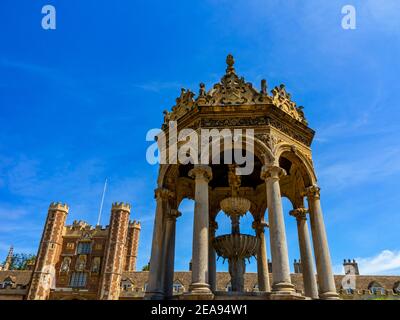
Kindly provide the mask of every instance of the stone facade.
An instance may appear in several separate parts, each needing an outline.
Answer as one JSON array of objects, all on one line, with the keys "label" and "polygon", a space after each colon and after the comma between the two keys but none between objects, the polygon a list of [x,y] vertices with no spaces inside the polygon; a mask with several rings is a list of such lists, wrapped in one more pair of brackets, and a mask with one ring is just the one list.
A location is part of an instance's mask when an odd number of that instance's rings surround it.
[{"label": "stone facade", "polygon": [[83,221],[74,221],[72,225],[64,225],[68,214],[69,208],[66,204],[52,203],[49,209],[33,272],[29,271],[0,271],[4,286],[0,288],[0,298],[22,298],[31,300],[64,299],[78,298],[85,299],[118,299],[122,272],[127,271],[136,272],[136,259],[138,255],[139,236],[141,227],[138,221],[129,221],[130,213],[130,205],[123,203],[113,203],[109,226],[104,227],[100,226],[93,227]]},{"label": "stone facade", "polygon": [[119,295],[121,276],[124,266],[131,257],[131,253],[128,258],[126,255],[127,251],[127,243],[130,209],[130,205],[122,203],[115,203],[112,207],[112,211],[111,215],[108,241],[106,249],[103,277],[100,292],[100,299],[107,300],[118,300]]},{"label": "stone facade", "polygon": [[136,270],[136,266],[138,254],[139,237],[141,228],[140,222],[134,221],[129,223],[128,228],[127,240],[126,251],[127,249],[126,256],[126,260],[124,270],[125,271],[131,272]]},{"label": "stone facade", "polygon": [[56,203],[52,203],[49,208],[48,214],[39,249],[37,256],[35,268],[33,274],[28,295],[28,299],[37,300],[45,300],[49,298],[51,286],[54,286],[55,268],[56,265],[60,256],[63,242],[63,235],[64,227],[69,208],[66,204]]}]

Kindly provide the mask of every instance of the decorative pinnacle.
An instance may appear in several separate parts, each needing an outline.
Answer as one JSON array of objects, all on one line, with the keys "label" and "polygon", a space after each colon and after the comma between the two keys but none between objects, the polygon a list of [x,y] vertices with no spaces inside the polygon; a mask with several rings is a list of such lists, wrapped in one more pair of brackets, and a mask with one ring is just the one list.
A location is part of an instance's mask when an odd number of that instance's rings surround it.
[{"label": "decorative pinnacle", "polygon": [[226,73],[231,74],[231,73],[235,73],[235,70],[233,66],[235,62],[233,56],[230,54],[229,53],[226,59],[227,66]]},{"label": "decorative pinnacle", "polygon": [[7,257],[8,259],[8,257],[12,258],[14,253],[14,248],[12,244],[9,249],[9,251]]},{"label": "decorative pinnacle", "polygon": [[261,82],[261,94],[266,95],[268,94],[267,89],[267,83],[265,79],[262,79]]}]

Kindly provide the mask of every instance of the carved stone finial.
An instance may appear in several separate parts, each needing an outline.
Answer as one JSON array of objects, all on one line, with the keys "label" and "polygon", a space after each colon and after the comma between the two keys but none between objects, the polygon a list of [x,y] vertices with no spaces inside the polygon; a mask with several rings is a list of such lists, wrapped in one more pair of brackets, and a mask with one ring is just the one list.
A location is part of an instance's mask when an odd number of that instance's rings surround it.
[{"label": "carved stone finial", "polygon": [[282,84],[278,87],[276,87],[271,91],[272,95],[273,104],[297,120],[301,122],[306,125],[308,125],[307,121],[306,121],[302,106],[298,107],[294,101],[293,103],[290,93],[287,92],[284,84]]},{"label": "carved stone finial", "polygon": [[206,90],[205,85],[204,83],[200,83],[199,86],[199,92],[196,102],[197,100],[198,105],[206,104],[207,102],[207,94]]},{"label": "carved stone finial", "polygon": [[261,93],[264,95],[268,94],[267,93],[267,83],[265,79],[262,79],[261,82]]},{"label": "carved stone finial", "polygon": [[229,53],[226,59],[227,67],[226,72],[229,73],[235,73],[235,70],[233,66],[235,62],[233,56],[230,54]]},{"label": "carved stone finial", "polygon": [[199,97],[204,97],[206,96],[206,92],[205,85],[204,83],[200,83],[199,87],[200,85],[199,93]]},{"label": "carved stone finial", "polygon": [[165,110],[163,111],[164,119],[164,124],[168,124],[169,120],[170,122],[171,116],[170,112],[166,111],[168,110]]}]

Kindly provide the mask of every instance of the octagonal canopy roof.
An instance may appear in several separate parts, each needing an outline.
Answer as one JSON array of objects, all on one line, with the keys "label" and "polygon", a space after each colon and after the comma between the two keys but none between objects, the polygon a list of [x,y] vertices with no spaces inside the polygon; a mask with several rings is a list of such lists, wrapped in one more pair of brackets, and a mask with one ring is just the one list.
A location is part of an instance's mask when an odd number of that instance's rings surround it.
[{"label": "octagonal canopy roof", "polygon": [[215,84],[208,92],[204,84],[200,83],[199,92],[197,96],[192,91],[182,88],[180,96],[176,99],[176,103],[171,112],[164,111],[164,125],[170,121],[175,121],[189,112],[197,106],[216,106],[221,107],[225,106],[250,105],[260,105],[267,104],[275,106],[291,116],[291,117],[305,125],[307,125],[302,106],[298,106],[291,99],[291,95],[287,92],[284,84],[273,88],[269,94],[267,88],[267,82],[263,79],[261,82],[261,90],[257,90],[251,83],[245,81],[244,77],[239,77],[236,73],[234,66],[235,61],[233,57],[230,53],[226,59],[227,66],[225,75],[221,78],[220,82]]}]

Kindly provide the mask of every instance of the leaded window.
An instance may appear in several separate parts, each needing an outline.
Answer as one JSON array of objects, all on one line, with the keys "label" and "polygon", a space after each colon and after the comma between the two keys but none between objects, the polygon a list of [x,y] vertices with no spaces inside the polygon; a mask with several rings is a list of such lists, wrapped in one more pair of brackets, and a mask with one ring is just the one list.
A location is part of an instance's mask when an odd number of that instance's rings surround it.
[{"label": "leaded window", "polygon": [[89,242],[80,242],[79,244],[78,242],[77,253],[78,254],[90,254],[91,252],[91,243]]},{"label": "leaded window", "polygon": [[182,284],[178,281],[177,281],[173,283],[173,292],[177,293],[185,291],[184,290],[184,288]]},{"label": "leaded window", "polygon": [[87,277],[87,273],[83,272],[73,272],[70,279],[70,287],[77,288],[81,288],[86,286]]},{"label": "leaded window", "polygon": [[369,286],[369,290],[374,294],[380,293],[383,294],[385,293],[385,289],[378,283],[374,281],[375,282],[372,282]]}]

